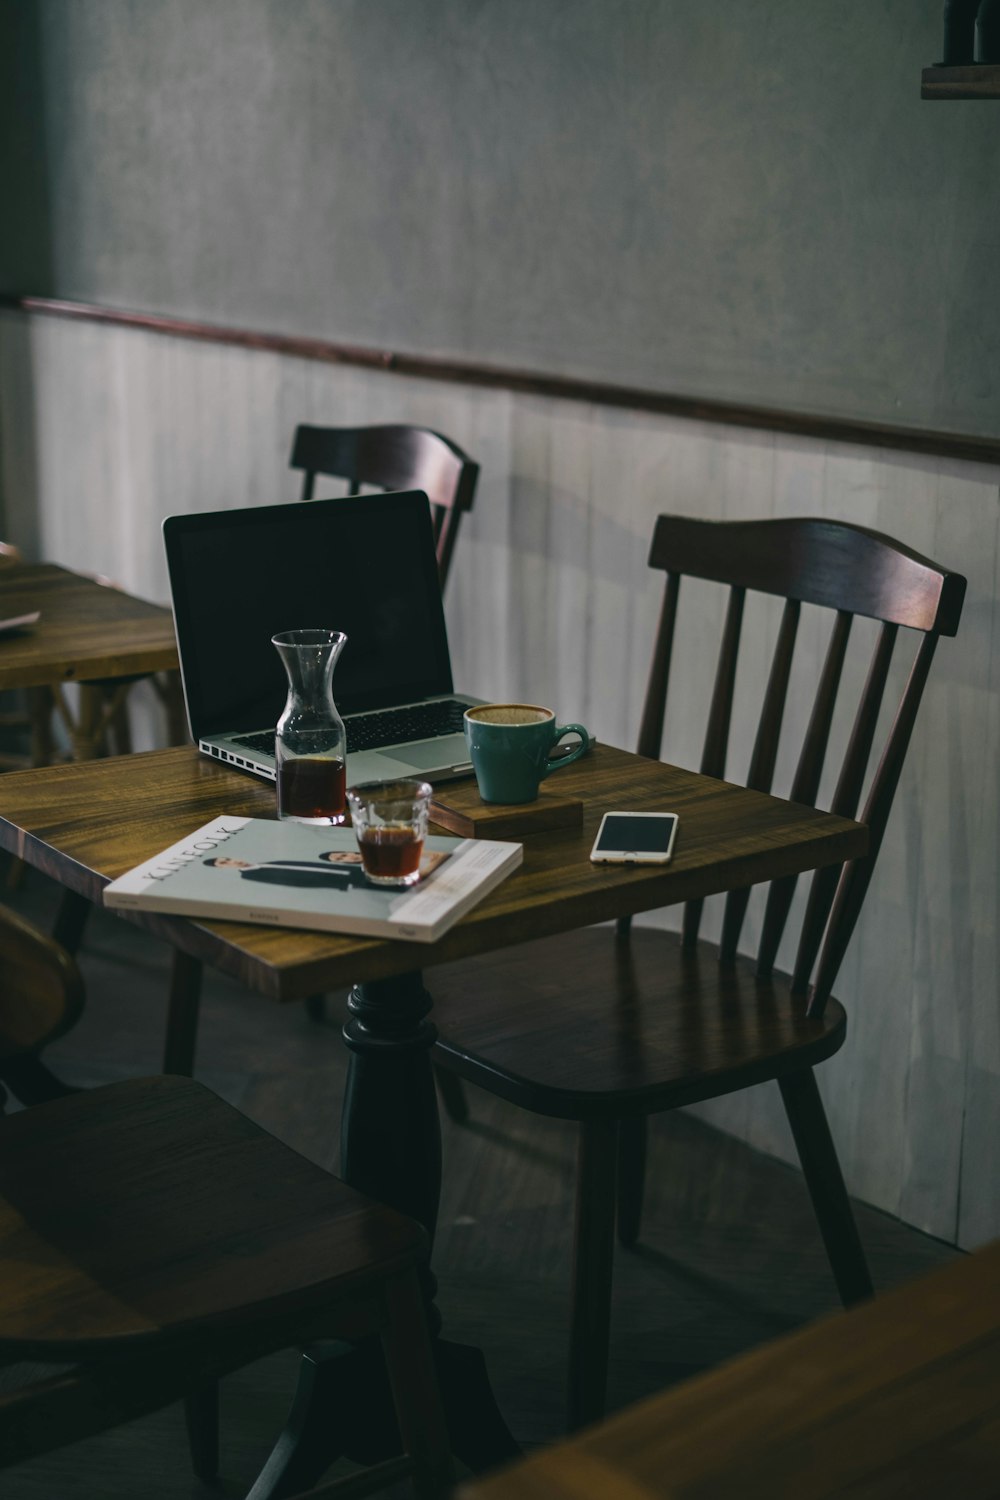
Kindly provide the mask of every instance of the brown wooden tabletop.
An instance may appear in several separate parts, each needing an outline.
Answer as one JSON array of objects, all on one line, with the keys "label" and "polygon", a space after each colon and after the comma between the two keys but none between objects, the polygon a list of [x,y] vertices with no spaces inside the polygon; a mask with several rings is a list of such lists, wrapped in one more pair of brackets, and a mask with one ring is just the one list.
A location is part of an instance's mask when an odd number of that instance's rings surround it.
[{"label": "brown wooden tabletop", "polygon": [[[524,839],[524,864],[435,945],[345,937],[279,928],[128,913],[129,918],[163,935],[183,951],[238,977],[255,990],[283,1001],[351,983],[386,978],[523,941],[849,859],[865,853],[868,832],[859,824],[601,745],[590,754],[558,774],[560,788],[584,799],[583,827],[552,830]],[[0,844],[90,900],[100,902],[103,885],[218,815],[274,817],[274,786],[211,761],[189,746],[107,760],[55,766],[5,775],[0,782]],[[602,813],[613,808],[675,810],[680,820],[674,859],[668,866],[593,865],[588,858]]]},{"label": "brown wooden tabletop", "polygon": [[1000,1495],[1000,1242],[847,1312],[838,1314],[626,1410],[575,1439],[459,1492],[463,1500],[714,1500],[730,1496],[820,1500],[848,1495],[874,1500],[984,1499]]},{"label": "brown wooden tabletop", "polygon": [[175,669],[178,664],[171,611],[52,564],[7,563],[0,572],[0,619],[14,618],[38,610],[41,616],[37,623],[22,631],[0,634],[0,689],[43,686],[60,681],[117,678]]}]

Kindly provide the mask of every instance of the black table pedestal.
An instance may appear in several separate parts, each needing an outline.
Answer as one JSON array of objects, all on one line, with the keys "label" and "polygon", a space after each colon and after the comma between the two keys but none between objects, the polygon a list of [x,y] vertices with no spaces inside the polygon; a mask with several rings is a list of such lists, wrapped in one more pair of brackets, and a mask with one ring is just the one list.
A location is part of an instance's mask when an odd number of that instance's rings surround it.
[{"label": "black table pedestal", "polygon": [[[417,972],[358,986],[351,992],[343,1038],[351,1052],[342,1126],[342,1177],[357,1190],[420,1221],[433,1239],[440,1197],[441,1173],[440,1125],[429,1053],[437,1033],[428,1016],[432,1003]],[[247,1500],[275,1500],[311,1488],[335,1459],[343,1456],[360,1463],[378,1462],[400,1452],[387,1376],[378,1340],[353,1347],[333,1343],[319,1344],[304,1353],[298,1387],[288,1422]],[[474,1472],[483,1472],[522,1455],[496,1404],[481,1350],[436,1338],[442,1321],[433,1301],[437,1284],[428,1266],[422,1277],[440,1387],[453,1453]]]}]

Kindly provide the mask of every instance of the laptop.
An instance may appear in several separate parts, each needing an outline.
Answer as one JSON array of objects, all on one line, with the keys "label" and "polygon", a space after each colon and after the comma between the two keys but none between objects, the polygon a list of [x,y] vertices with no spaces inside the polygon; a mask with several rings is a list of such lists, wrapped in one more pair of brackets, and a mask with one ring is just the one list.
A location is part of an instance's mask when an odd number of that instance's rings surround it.
[{"label": "laptop", "polygon": [[287,699],[287,677],[270,637],[284,630],[303,628],[341,629],[347,636],[333,679],[334,698],[347,730],[347,772],[349,783],[412,776],[436,782],[472,774],[462,727],[464,709],[482,700],[454,693],[429,504],[423,491],[405,491],[167,517],[163,528],[185,702],[192,738],[205,755],[275,780],[274,727]]}]

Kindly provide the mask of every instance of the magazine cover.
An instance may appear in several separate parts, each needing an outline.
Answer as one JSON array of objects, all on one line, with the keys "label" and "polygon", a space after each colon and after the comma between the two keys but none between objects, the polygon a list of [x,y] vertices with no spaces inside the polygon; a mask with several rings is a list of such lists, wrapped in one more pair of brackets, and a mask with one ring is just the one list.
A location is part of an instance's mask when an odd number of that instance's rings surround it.
[{"label": "magazine cover", "polygon": [[222,816],[111,883],[104,890],[104,903],[110,908],[137,909],[371,936],[393,936],[432,943],[522,861],[522,846],[516,843],[431,836],[424,841],[420,882],[408,888],[381,887],[366,880],[353,829]]}]

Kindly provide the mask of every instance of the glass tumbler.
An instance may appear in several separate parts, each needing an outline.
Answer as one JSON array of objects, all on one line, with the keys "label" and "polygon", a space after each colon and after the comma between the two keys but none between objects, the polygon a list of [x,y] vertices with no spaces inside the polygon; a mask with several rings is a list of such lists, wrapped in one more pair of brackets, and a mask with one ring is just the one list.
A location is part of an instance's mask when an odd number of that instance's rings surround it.
[{"label": "glass tumbler", "polygon": [[347,796],[366,877],[375,884],[404,887],[414,884],[418,879],[432,789],[429,783],[416,780],[365,783],[348,789]]},{"label": "glass tumbler", "polygon": [[288,695],[284,711],[277,724],[275,743],[278,817],[316,825],[343,824],[346,820],[346,736],[344,724],[335,706],[332,690],[333,671],[347,638],[343,632],[320,629],[301,629],[278,633],[271,638],[287,671]]}]

